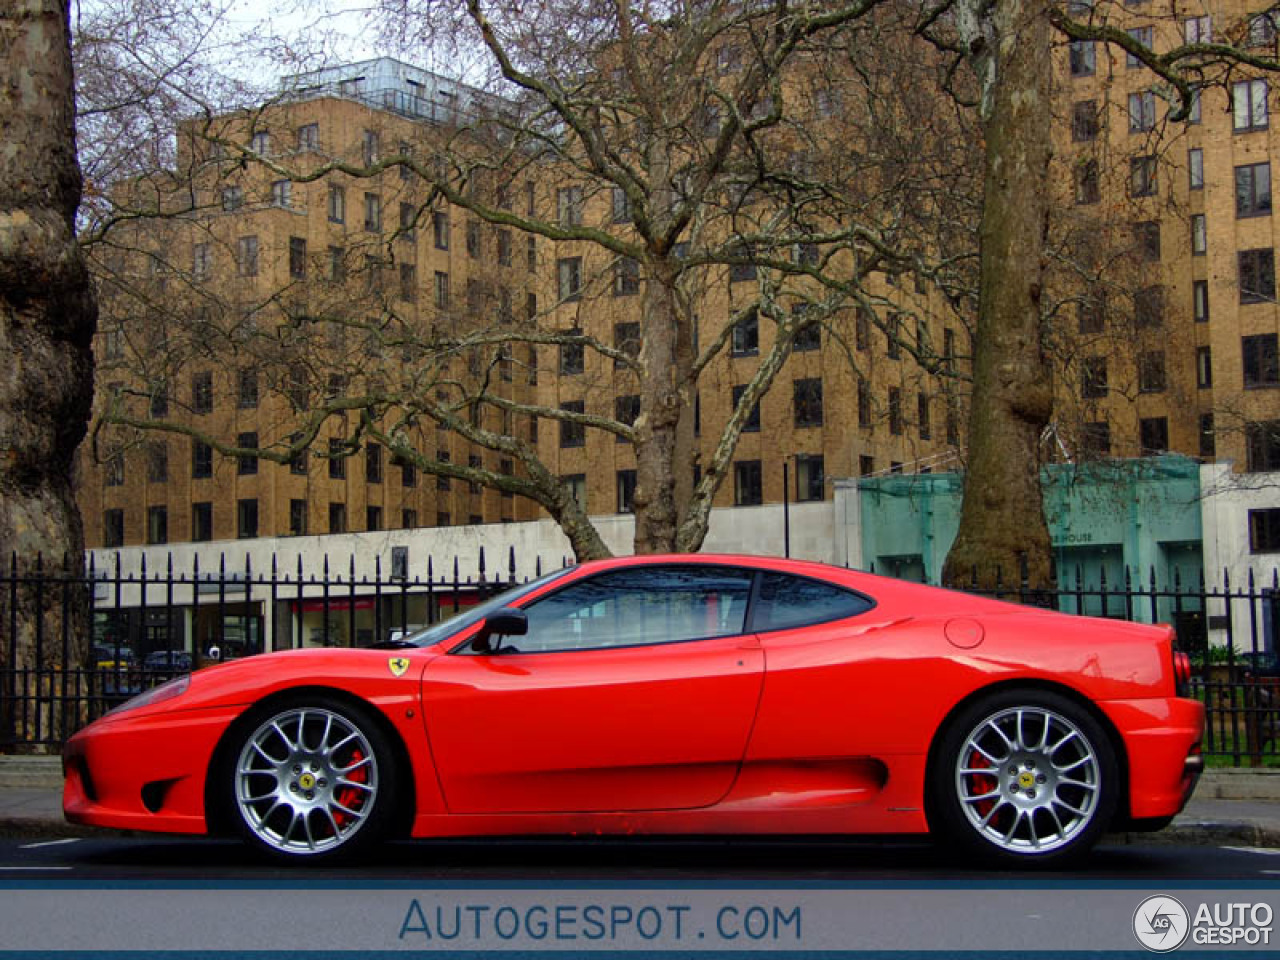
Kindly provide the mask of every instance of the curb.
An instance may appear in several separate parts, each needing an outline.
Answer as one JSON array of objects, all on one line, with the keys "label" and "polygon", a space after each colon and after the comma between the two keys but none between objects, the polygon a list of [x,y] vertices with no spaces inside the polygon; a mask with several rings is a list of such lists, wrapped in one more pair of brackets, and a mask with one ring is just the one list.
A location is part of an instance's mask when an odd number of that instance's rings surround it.
[{"label": "curb", "polygon": [[1136,833],[1130,832],[1105,835],[1103,842],[1121,845],[1169,846],[1236,846],[1266,848],[1280,848],[1280,829],[1262,824],[1244,821],[1222,821],[1198,820],[1172,824],[1157,832]]}]

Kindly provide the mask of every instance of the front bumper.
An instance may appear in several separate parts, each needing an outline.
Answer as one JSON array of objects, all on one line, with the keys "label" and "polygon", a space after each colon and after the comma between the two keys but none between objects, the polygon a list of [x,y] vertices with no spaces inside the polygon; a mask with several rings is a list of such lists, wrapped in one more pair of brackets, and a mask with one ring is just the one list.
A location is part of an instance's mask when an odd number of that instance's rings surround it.
[{"label": "front bumper", "polygon": [[68,740],[63,753],[64,775],[63,810],[69,822],[112,828],[175,833],[206,833],[205,788],[210,761],[220,738],[237,713],[235,709],[221,708],[213,710],[169,711],[109,716],[84,729]]}]

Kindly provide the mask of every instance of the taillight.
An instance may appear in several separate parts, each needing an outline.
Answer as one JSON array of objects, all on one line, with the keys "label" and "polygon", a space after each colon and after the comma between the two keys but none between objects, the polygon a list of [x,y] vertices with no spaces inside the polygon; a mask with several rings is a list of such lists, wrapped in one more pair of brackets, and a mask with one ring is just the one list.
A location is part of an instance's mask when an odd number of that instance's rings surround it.
[{"label": "taillight", "polygon": [[1176,694],[1182,696],[1187,693],[1191,678],[1191,663],[1188,653],[1174,650],[1173,655],[1173,662]]}]

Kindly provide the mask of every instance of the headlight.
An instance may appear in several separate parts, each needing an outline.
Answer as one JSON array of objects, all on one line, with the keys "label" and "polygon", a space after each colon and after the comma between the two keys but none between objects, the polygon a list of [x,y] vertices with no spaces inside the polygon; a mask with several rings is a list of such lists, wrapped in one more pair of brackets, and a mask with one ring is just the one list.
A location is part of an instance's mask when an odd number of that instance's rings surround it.
[{"label": "headlight", "polygon": [[181,695],[187,690],[190,684],[190,675],[186,675],[159,685],[136,696],[107,712],[104,716],[109,716],[151,705],[171,699]]}]

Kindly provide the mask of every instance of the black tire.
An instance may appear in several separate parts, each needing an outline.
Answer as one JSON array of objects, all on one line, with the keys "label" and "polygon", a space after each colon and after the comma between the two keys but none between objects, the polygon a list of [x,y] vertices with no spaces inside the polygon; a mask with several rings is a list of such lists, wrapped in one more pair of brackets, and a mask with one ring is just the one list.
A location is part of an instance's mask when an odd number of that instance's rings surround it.
[{"label": "black tire", "polygon": [[1104,728],[1088,710],[1066,696],[1051,691],[1013,688],[985,696],[960,711],[941,734],[928,773],[930,827],[959,852],[993,865],[1027,867],[1061,866],[1085,856],[1108,828],[1118,803],[1121,777],[1113,746]]},{"label": "black tire", "polygon": [[398,782],[395,752],[382,726],[368,709],[338,698],[316,694],[279,700],[254,708],[239,721],[222,754],[215,787],[225,817],[242,840],[259,853],[279,862],[314,863],[355,859],[383,840],[394,821]]}]

